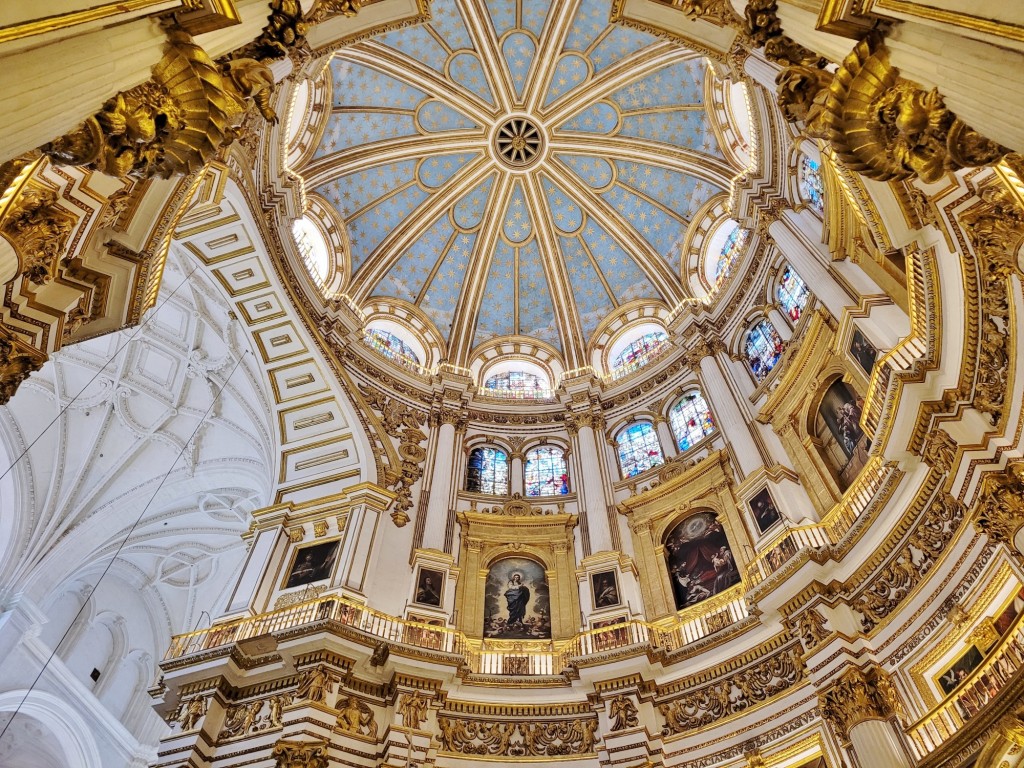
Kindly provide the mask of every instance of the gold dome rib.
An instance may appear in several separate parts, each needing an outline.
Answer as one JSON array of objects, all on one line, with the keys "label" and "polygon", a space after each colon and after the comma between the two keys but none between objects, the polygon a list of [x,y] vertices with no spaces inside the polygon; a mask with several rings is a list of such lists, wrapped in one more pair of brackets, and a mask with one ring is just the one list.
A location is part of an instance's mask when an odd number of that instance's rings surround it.
[{"label": "gold dome rib", "polygon": [[524,88],[525,100],[525,110],[533,115],[539,113],[550,82],[579,4],[579,0],[573,2],[553,3],[539,41],[533,67]]},{"label": "gold dome rib", "polygon": [[615,209],[573,174],[561,171],[565,167],[558,163],[551,163],[546,167],[554,181],[583,206],[587,214],[620,243],[669,306],[673,306],[685,297],[680,277],[674,273],[670,265],[640,234],[633,225],[623,219]]},{"label": "gold dome rib", "polygon": [[468,192],[493,172],[493,164],[486,159],[481,159],[456,174],[439,189],[431,193],[425,202],[403,219],[401,223],[385,237],[352,278],[350,294],[358,305],[369,298],[388,272],[416,240],[443,214],[454,206],[460,197]]},{"label": "gold dome rib", "polygon": [[524,179],[524,195],[534,217],[535,235],[538,240],[538,249],[548,282],[556,324],[561,338],[563,355],[567,368],[572,369],[585,365],[587,340],[584,336],[570,281],[567,273],[548,205],[542,189],[540,175],[535,172]]},{"label": "gold dome rib", "polygon": [[481,63],[491,91],[495,98],[500,115],[512,111],[514,102],[514,91],[511,84],[489,14],[484,0],[467,0],[463,9],[472,11],[464,14],[464,21]]},{"label": "gold dome rib", "polygon": [[468,364],[473,345],[480,305],[490,269],[491,262],[502,225],[502,215],[511,197],[514,179],[511,174],[499,174],[483,219],[484,224],[476,243],[459,297],[453,310],[453,323],[448,342],[449,362],[464,366]]}]

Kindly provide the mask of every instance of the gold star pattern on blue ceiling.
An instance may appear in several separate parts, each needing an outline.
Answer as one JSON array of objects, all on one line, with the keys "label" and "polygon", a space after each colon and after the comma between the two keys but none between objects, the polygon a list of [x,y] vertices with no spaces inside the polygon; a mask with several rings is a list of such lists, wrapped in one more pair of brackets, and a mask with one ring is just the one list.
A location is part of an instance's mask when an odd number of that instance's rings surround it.
[{"label": "gold star pattern on blue ceiling", "polygon": [[[707,64],[691,50],[609,21],[611,0],[487,0],[432,0],[427,23],[385,33],[338,51],[331,65],[333,98],[320,143],[310,163],[315,181],[312,189],[338,211],[349,236],[352,272],[344,289],[358,304],[380,295],[416,305],[449,343],[449,360],[465,365],[476,347],[497,337],[522,334],[561,350],[570,366],[584,363],[586,345],[597,326],[622,305],[640,298],[672,305],[687,294],[680,264],[680,245],[696,212],[743,170],[728,165],[702,103]],[[495,129],[512,117],[525,117],[543,138],[534,164],[507,165],[495,149]]]}]

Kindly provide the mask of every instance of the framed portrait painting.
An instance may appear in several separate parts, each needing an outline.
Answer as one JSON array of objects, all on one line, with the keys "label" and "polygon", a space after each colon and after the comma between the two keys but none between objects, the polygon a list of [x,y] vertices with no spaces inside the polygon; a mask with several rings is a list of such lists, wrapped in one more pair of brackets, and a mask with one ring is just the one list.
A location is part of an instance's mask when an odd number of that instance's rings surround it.
[{"label": "framed portrait painting", "polygon": [[617,582],[615,570],[609,570],[591,574],[591,581],[594,609],[598,610],[611,607],[619,606],[621,602]]},{"label": "framed portrait painting", "polygon": [[335,539],[297,548],[294,552],[290,566],[282,588],[289,589],[329,579],[340,548],[340,539]]},{"label": "framed portrait painting", "polygon": [[442,606],[444,571],[420,567],[417,574],[414,601],[419,604],[434,607]]},{"label": "framed portrait painting", "polygon": [[748,504],[759,532],[763,534],[779,522],[781,516],[775,504],[768,487],[765,487],[749,500]]},{"label": "framed portrait painting", "polygon": [[972,645],[938,677],[939,685],[945,695],[951,694],[970,674],[976,668],[983,662],[983,655],[975,645]]}]

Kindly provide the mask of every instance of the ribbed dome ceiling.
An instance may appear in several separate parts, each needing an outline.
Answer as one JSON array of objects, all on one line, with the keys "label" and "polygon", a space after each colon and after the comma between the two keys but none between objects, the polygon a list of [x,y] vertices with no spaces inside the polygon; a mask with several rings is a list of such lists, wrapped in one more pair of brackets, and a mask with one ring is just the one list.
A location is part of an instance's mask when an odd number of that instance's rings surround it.
[{"label": "ribbed dome ceiling", "polygon": [[430,23],[389,33],[344,49],[332,60],[333,108],[314,159],[302,172],[311,188],[339,212],[350,237],[352,273],[345,290],[359,305],[374,297],[389,297],[417,305],[448,342],[451,362],[466,362],[473,348],[496,337],[523,335],[547,342],[562,353],[568,365],[581,364],[587,343],[602,319],[636,298],[660,300],[670,307],[685,296],[679,244],[693,215],[710,197],[725,190],[737,171],[725,159],[704,109],[705,62],[688,48],[608,21],[611,3],[601,0],[549,3],[545,0],[433,0]]}]

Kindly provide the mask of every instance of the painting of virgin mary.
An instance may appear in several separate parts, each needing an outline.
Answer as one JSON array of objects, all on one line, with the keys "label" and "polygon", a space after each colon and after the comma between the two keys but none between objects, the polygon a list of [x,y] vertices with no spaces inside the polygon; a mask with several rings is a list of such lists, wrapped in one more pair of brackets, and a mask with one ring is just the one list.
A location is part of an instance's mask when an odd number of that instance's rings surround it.
[{"label": "painting of virgin mary", "polygon": [[512,557],[499,560],[491,566],[485,584],[485,598],[484,637],[494,639],[551,639],[551,625],[548,586],[543,566],[532,560],[520,557]]}]

